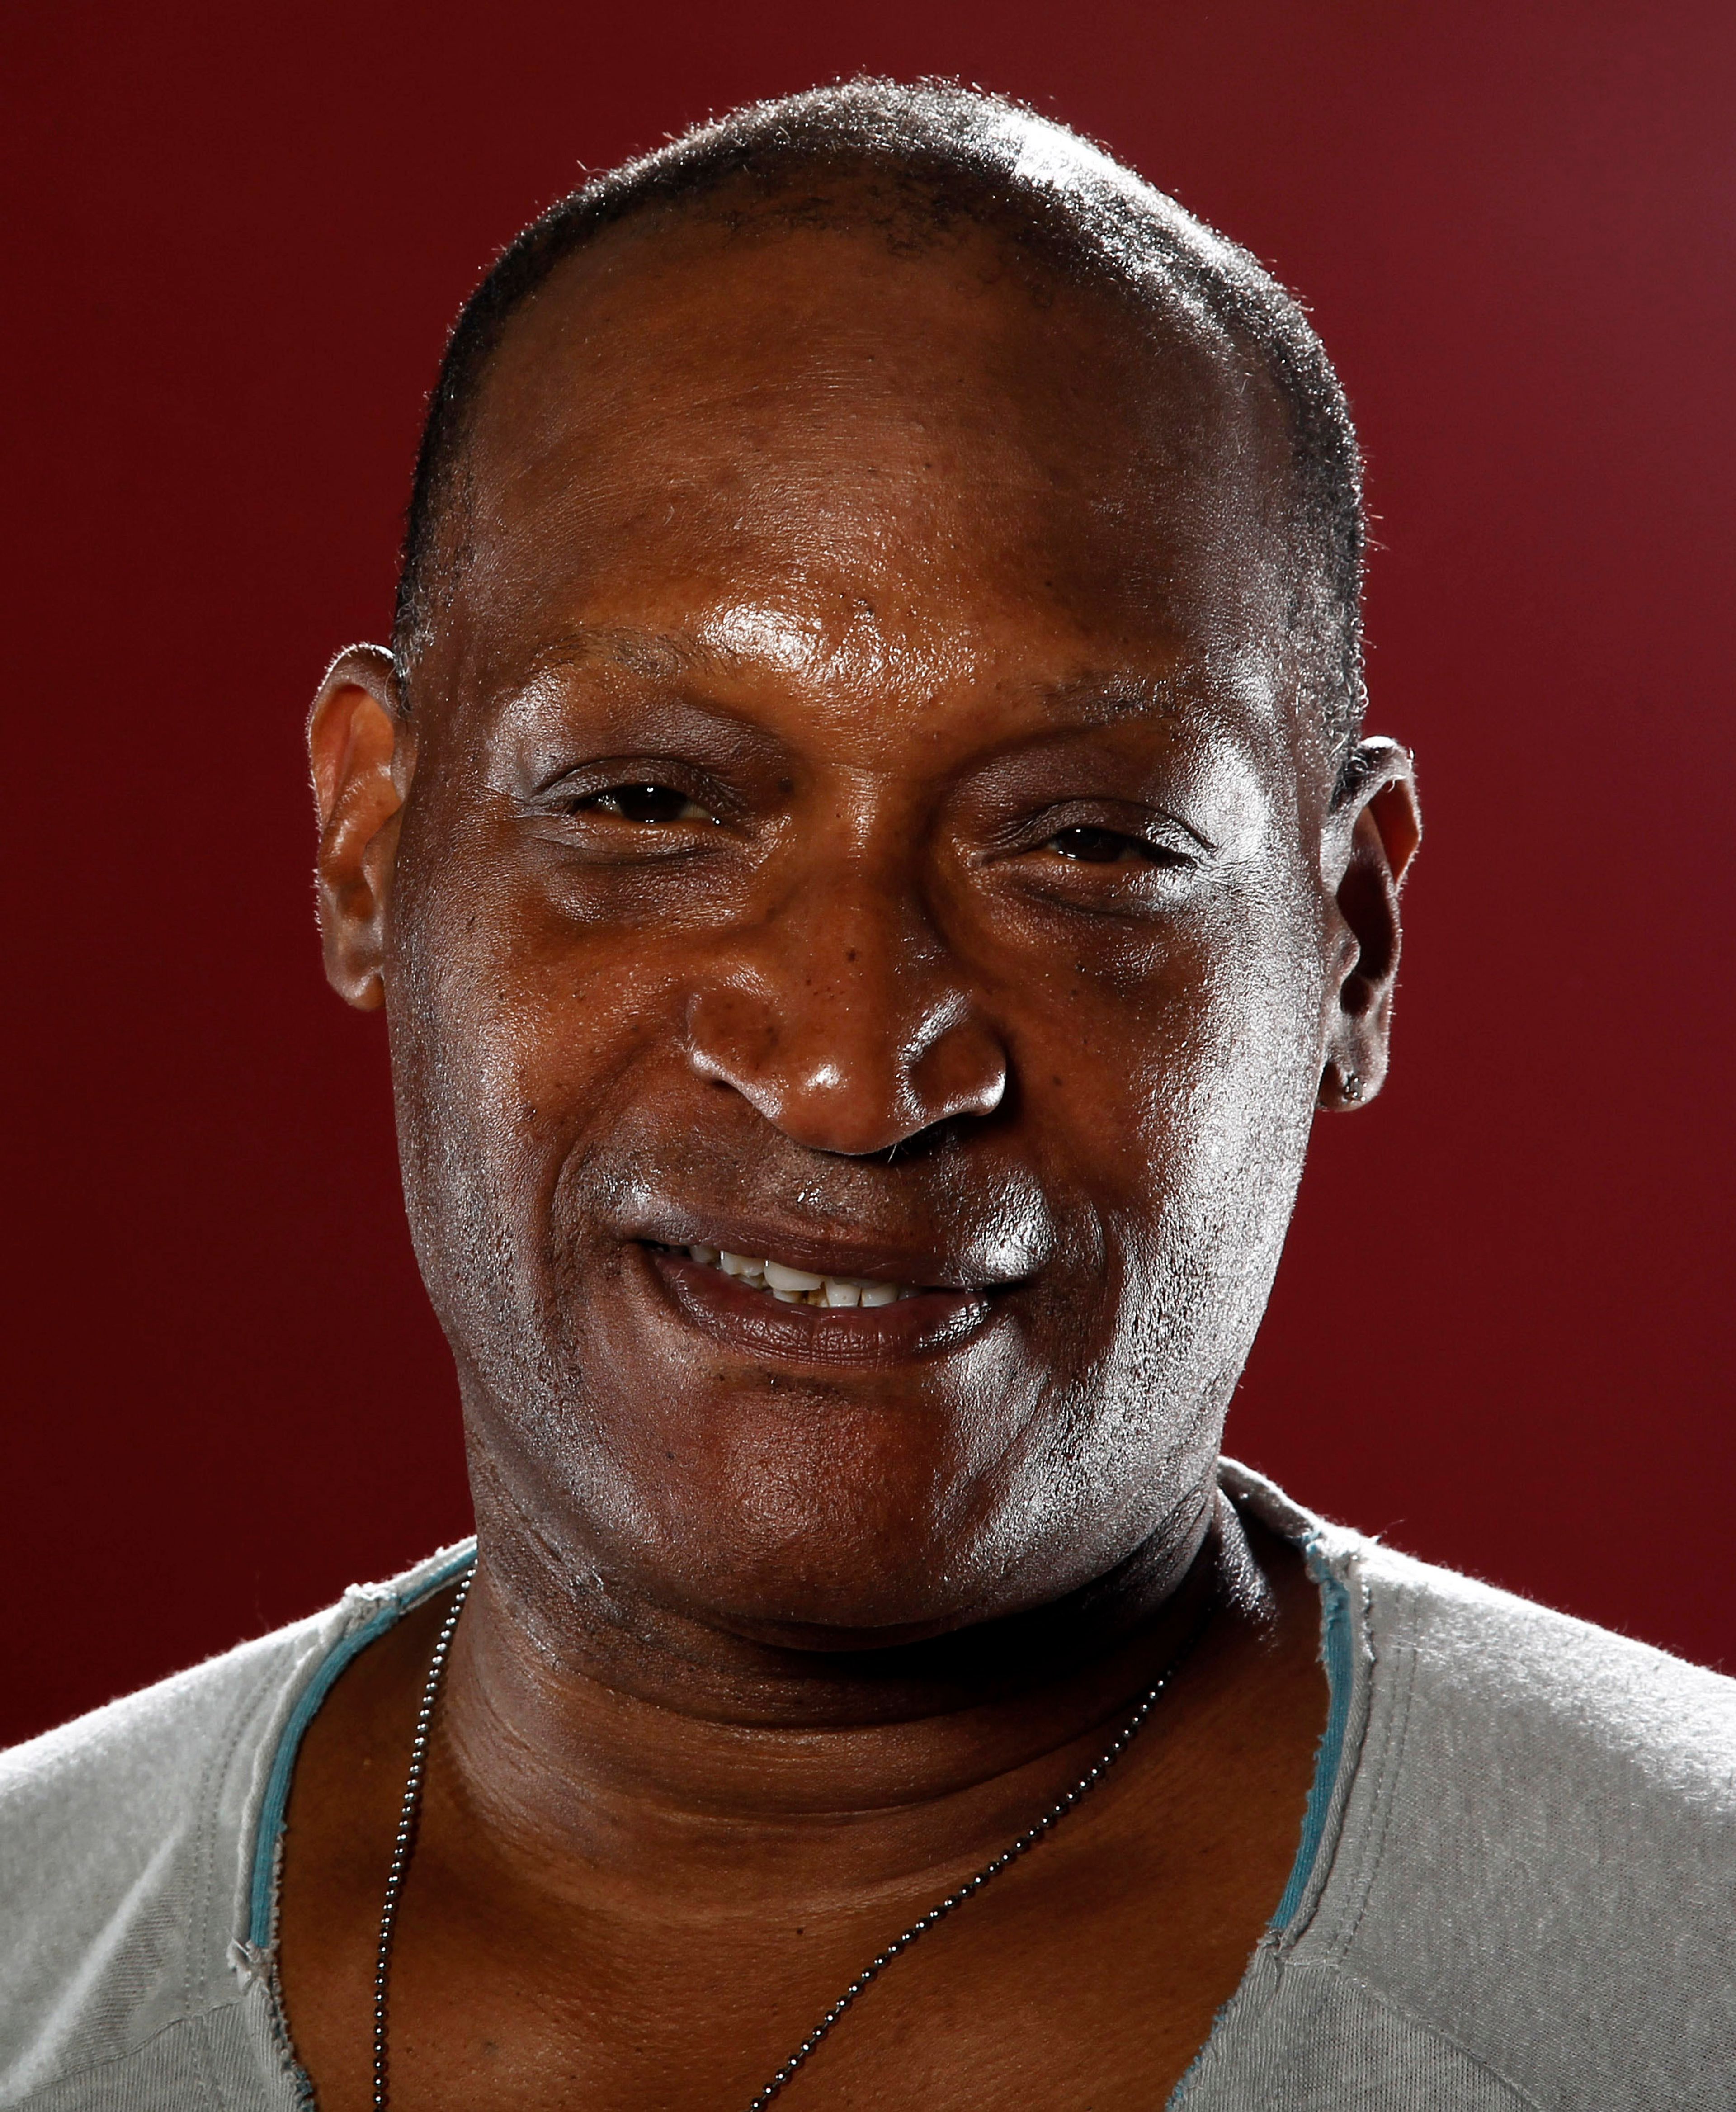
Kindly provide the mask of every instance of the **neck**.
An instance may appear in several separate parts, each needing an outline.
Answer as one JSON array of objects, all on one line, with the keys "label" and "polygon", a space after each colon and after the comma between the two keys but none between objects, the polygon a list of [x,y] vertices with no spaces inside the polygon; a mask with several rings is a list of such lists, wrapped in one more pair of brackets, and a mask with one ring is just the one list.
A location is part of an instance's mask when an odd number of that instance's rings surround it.
[{"label": "neck", "polygon": [[947,1635],[878,1650],[799,1650],[759,1643],[602,1587],[593,1575],[579,1591],[552,1563],[547,1541],[479,1501],[479,1571],[457,1633],[443,1700],[441,1737],[458,1791],[481,1828],[525,1867],[550,1873],[565,1862],[666,1869],[672,1848],[688,1864],[709,1845],[734,1859],[749,1844],[770,1887],[817,1854],[836,1859],[840,1826],[870,1882],[909,1874],[993,1845],[1107,1747],[1138,1700],[1207,1628],[1258,1627],[1266,1605],[1263,1582],[1234,1513],[1207,1484],[1132,1555],[1061,1601]]}]

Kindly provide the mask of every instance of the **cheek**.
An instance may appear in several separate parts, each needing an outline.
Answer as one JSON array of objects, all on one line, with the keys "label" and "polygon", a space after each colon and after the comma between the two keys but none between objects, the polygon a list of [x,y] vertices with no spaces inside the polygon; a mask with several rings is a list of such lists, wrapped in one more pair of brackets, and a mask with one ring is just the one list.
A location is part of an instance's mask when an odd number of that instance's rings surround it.
[{"label": "cheek", "polygon": [[1179,1298],[1199,1306],[1239,1307],[1238,1286],[1262,1304],[1292,1207],[1310,1129],[1318,1072],[1322,980],[1312,912],[1302,881],[1283,875],[1094,960],[1080,949],[1066,976],[1029,974],[1015,981],[1030,1134],[1038,1140],[1065,1139],[1071,1165],[1051,1171],[1088,1198],[1134,1303],[1175,1316]]},{"label": "cheek", "polygon": [[1276,885],[1247,888],[1167,924],[1129,935],[1086,933],[1061,968],[1034,951],[998,964],[1027,1096],[1034,1111],[1066,1110],[1043,1123],[1079,1139],[1113,1187],[1124,1177],[1138,1183],[1153,1157],[1168,1157],[1196,1127],[1220,1150],[1238,1131],[1257,1132],[1276,1104],[1288,1108],[1315,1063],[1322,985],[1318,937],[1302,890]]},{"label": "cheek", "polygon": [[1152,1092],[1143,1111],[1163,1174],[1163,1209],[1154,1229],[1160,1251],[1152,1259],[1170,1286],[1178,1350],[1202,1370],[1214,1369],[1233,1386],[1264,1312],[1290,1221],[1311,1131],[1319,1069],[1319,978],[1305,949],[1285,944],[1282,930],[1254,953],[1222,966],[1201,990],[1193,1061],[1183,1084]]},{"label": "cheek", "polygon": [[502,859],[461,839],[432,872],[415,867],[395,908],[387,999],[404,1181],[416,1249],[435,1304],[454,1339],[475,1345],[548,1301],[550,1278],[561,1259],[551,1244],[552,1200],[566,1165],[586,1147],[585,1126],[615,1096],[611,1087],[652,1039],[670,1037],[670,995],[647,974],[642,949],[613,948],[598,935],[575,945],[570,923],[554,918],[543,900],[501,882]]}]

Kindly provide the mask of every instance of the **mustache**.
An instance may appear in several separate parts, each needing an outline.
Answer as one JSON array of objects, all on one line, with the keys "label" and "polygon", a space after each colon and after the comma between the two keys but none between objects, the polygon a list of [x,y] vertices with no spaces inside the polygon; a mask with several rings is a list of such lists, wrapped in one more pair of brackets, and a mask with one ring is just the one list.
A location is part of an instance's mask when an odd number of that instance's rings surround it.
[{"label": "mustache", "polygon": [[562,1168],[557,1188],[559,1213],[626,1237],[682,1245],[738,1227],[755,1252],[816,1243],[913,1268],[906,1281],[1007,1283],[1038,1273],[1061,1245],[1061,1219],[1035,1172],[1007,1149],[1005,1140],[945,1122],[901,1145],[860,1158],[819,1151],[794,1142],[751,1109],[742,1107],[714,1123],[668,1130],[641,1108],[575,1152]]}]

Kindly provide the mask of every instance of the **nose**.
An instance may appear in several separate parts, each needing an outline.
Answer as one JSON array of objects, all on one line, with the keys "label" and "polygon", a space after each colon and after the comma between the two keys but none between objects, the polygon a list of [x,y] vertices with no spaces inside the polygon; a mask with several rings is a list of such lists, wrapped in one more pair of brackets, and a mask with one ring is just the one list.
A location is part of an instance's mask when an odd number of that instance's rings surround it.
[{"label": "nose", "polygon": [[726,949],[688,1000],[686,1026],[689,1058],[699,1075],[733,1089],[794,1142],[826,1153],[861,1156],[886,1150],[949,1118],[991,1114],[1002,1102],[1009,1082],[1007,1049],[933,924],[893,887],[859,873],[793,890],[762,922]]}]

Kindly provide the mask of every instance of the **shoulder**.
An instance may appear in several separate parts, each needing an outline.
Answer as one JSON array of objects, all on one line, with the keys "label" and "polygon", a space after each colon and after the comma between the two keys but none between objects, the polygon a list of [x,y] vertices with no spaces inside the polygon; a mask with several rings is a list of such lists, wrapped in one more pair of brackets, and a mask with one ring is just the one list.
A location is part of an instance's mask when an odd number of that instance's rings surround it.
[{"label": "shoulder", "polygon": [[1349,2093],[1370,2112],[1427,2102],[1558,2112],[1653,2112],[1658,2105],[1726,2112],[1736,2092],[1736,1682],[1324,1523],[1246,1468],[1224,1462],[1225,1493],[1305,1549],[1323,1595],[1322,1648],[1334,1697],[1298,1864],[1279,1914],[1190,2082],[1190,2108],[1269,2102],[1265,2083],[1280,2077],[1286,2105],[1336,2107]]},{"label": "shoulder", "polygon": [[0,2104],[17,2104],[53,2083],[120,2058],[242,1992],[226,1955],[235,1912],[241,1831],[269,1727],[300,1674],[325,1645],[329,1615],[284,1630],[128,1697],[0,1756],[0,1858],[9,1905],[0,1946]]},{"label": "shoulder", "polygon": [[1638,1643],[1368,1543],[1328,1536],[1322,1551],[1362,1601],[1366,1710],[1335,1864],[1313,1936],[1354,1978],[1489,2065],[1538,2104],[1616,2108],[1726,2103],[1736,2078],[1736,1682]]},{"label": "shoulder", "polygon": [[[261,1834],[267,1893],[275,1836],[266,1811],[274,1777],[293,1757],[293,1726],[326,1671],[357,1640],[425,1591],[439,1559],[390,1585],[354,1591],[334,1606],[0,1755],[0,1864],[7,1909],[0,1921],[0,2105],[48,2103],[107,2104],[93,2080],[97,2069],[146,2055],[173,2078],[161,2097],[115,2079],[126,2104],[231,2102],[193,2081],[225,2065],[218,2042],[233,2039],[228,2057],[252,2071],[270,2032],[270,2002],[252,1932],[257,1919]],[[184,2027],[201,2040],[184,2078],[171,2042]]]},{"label": "shoulder", "polygon": [[200,1793],[213,1761],[234,1744],[253,1708],[289,1679],[310,1649],[319,1648],[330,1617],[322,1615],[243,1645],[60,1727],[29,1742],[0,1752],[0,1835],[7,1842],[15,1873],[27,1873],[39,1850],[53,1861],[61,1882],[123,1850],[122,1842],[172,1829],[204,1801]]},{"label": "shoulder", "polygon": [[1410,1557],[1308,1513],[1251,1470],[1225,1459],[1220,1476],[1232,1500],[1304,1548],[1325,1596],[1329,1632],[1337,1610],[1352,1645],[1335,1681],[1356,1688],[1352,1713],[1368,1719],[1356,1736],[1401,1744],[1407,1769],[1425,1768],[1451,1813],[1533,1817],[1553,1827],[1575,1813],[1607,1844],[1625,1827],[1715,1831],[1736,1855],[1724,1825],[1736,1811],[1736,1680],[1463,1575]]},{"label": "shoulder", "polygon": [[1603,1840],[1623,1827],[1717,1828],[1736,1814],[1736,1680],[1457,1574],[1361,1541],[1352,1565],[1366,1591],[1371,1648],[1415,1664],[1410,1676],[1412,1739],[1425,1740],[1452,1726],[1456,1751],[1468,1740],[1494,1770],[1479,1782],[1479,1802],[1493,1796],[1543,1811],[1606,1791],[1585,1812]]}]

